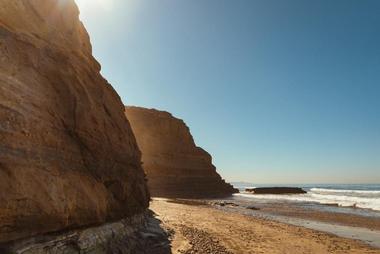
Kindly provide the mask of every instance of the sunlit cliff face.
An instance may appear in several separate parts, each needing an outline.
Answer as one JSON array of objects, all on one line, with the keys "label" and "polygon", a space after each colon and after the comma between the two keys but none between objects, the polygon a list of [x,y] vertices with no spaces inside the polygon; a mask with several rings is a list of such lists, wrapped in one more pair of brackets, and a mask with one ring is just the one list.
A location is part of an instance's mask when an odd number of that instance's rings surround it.
[{"label": "sunlit cliff face", "polygon": [[146,172],[151,193],[153,196],[170,197],[217,197],[236,192],[230,185],[225,183],[217,172],[215,167],[212,163],[212,159],[209,153],[196,145],[188,127],[183,120],[177,118],[167,112],[153,109],[147,109],[136,107],[126,107],[126,114],[130,123],[142,153],[143,166]]},{"label": "sunlit cliff face", "polygon": [[[29,36],[28,38],[36,42],[49,41],[50,46],[54,45],[64,50],[74,50],[81,54],[91,56],[91,47],[88,35],[82,24],[78,19],[79,11],[73,0],[53,0],[49,1],[43,0],[35,0],[33,1],[15,1],[19,4],[8,5],[9,1],[0,1],[0,23],[5,24],[9,27],[11,27],[13,32],[17,32]],[[21,14],[20,9],[24,11]],[[23,6],[23,9],[18,6]]]}]

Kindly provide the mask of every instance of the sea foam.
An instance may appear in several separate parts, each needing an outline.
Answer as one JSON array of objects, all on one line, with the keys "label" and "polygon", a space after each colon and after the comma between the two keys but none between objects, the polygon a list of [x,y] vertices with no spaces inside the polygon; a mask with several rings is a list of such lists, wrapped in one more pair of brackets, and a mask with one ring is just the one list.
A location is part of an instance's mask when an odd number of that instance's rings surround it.
[{"label": "sea foam", "polygon": [[305,194],[277,195],[258,195],[246,193],[240,193],[235,195],[254,199],[278,201],[308,202],[312,202],[322,204],[336,205],[344,207],[353,207],[357,208],[370,209],[380,211],[380,191],[376,190],[354,190],[332,189],[316,188],[312,188]]}]

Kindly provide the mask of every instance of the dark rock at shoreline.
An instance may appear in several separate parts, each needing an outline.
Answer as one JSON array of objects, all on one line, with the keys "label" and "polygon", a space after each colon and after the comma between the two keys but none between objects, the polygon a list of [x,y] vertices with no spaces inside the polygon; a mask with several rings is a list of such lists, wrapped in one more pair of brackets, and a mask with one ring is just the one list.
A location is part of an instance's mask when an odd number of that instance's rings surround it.
[{"label": "dark rock at shoreline", "polygon": [[220,202],[211,202],[210,204],[212,205],[223,206],[238,207],[239,205],[235,203],[231,202],[222,201]]},{"label": "dark rock at shoreline", "polygon": [[248,206],[247,209],[252,210],[259,210],[261,209],[253,206]]},{"label": "dark rock at shoreline", "polygon": [[212,163],[212,159],[211,155],[201,148],[196,146],[189,129],[183,121],[173,116],[167,112],[137,107],[126,107],[126,114],[130,122],[140,148],[142,152],[143,167],[148,177],[148,183],[152,196],[162,197],[187,198],[208,198],[229,196],[233,193],[239,192],[233,186],[225,182],[217,172],[215,167]]},{"label": "dark rock at shoreline", "polygon": [[101,224],[109,221],[113,221],[145,212],[150,200],[141,164],[141,155],[129,123],[124,114],[124,106],[114,89],[100,74],[100,64],[93,58],[89,37],[79,18],[79,11],[73,0],[35,0],[31,1],[0,0],[0,7],[0,243],[50,232]]},{"label": "dark rock at shoreline", "polygon": [[247,192],[249,192],[253,194],[303,194],[308,193],[301,188],[295,187],[262,187],[260,188],[250,188],[244,190]]},{"label": "dark rock at shoreline", "polygon": [[40,254],[63,253],[69,254],[92,253],[109,253],[132,254],[144,253],[149,254],[167,254],[171,253],[170,239],[170,233],[163,229],[160,224],[160,221],[147,212],[147,213],[136,215],[129,218],[95,227],[90,227],[85,229],[71,230],[64,232],[42,235],[13,242],[6,244],[0,245],[0,253],[5,254],[17,253],[30,254]]}]

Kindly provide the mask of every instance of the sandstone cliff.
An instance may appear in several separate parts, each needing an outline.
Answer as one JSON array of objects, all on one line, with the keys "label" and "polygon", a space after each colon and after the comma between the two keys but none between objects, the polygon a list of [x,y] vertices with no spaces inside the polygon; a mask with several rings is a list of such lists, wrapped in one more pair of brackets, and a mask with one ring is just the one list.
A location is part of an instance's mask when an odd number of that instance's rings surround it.
[{"label": "sandstone cliff", "polygon": [[78,17],[79,12],[73,0],[0,0],[0,243],[47,232],[98,224],[108,221],[115,220],[143,212],[148,205],[149,196],[141,166],[141,156],[129,124],[124,114],[124,107],[118,95],[100,74],[100,66],[92,56],[89,37]]},{"label": "sandstone cliff", "polygon": [[152,196],[173,197],[189,197],[193,198],[206,197],[217,197],[229,195],[237,191],[223,180],[217,172],[210,155],[201,148],[196,146],[189,129],[183,121],[174,117],[170,113],[152,109],[148,109],[136,107],[126,107],[126,113],[136,137],[138,145],[142,152],[143,167],[148,177],[148,184]]}]

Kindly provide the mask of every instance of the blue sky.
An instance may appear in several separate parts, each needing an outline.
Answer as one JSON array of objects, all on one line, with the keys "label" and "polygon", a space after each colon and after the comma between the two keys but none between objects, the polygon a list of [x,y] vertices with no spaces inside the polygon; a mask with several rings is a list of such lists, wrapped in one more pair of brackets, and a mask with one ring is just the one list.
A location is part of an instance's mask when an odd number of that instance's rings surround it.
[{"label": "blue sky", "polygon": [[118,92],[125,104],[166,110],[183,119],[189,126],[197,144],[211,153],[219,172],[229,181],[248,181],[256,183],[380,183],[380,0],[321,0],[317,1],[295,0],[88,0],[79,0],[81,16],[91,36],[94,54],[102,66],[102,73]]}]

